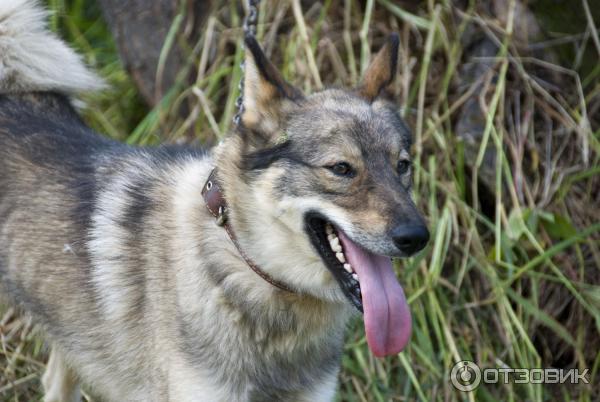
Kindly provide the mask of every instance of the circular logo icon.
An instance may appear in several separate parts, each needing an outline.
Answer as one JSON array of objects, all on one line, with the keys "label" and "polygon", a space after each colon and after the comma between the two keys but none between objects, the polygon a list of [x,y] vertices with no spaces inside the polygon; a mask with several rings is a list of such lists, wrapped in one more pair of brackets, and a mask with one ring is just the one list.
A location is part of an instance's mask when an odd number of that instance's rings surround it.
[{"label": "circular logo icon", "polygon": [[450,375],[451,381],[454,387],[458,390],[465,392],[473,391],[478,387],[481,381],[481,369],[473,362],[464,360],[455,364],[452,369]]}]

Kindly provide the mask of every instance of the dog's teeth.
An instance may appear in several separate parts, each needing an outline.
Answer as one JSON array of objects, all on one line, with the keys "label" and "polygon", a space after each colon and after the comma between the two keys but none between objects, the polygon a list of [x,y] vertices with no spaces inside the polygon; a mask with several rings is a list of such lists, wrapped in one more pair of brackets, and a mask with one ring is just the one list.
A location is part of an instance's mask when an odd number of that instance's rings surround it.
[{"label": "dog's teeth", "polygon": [[350,264],[346,263],[342,265],[347,272],[352,273],[353,273],[353,270]]},{"label": "dog's teeth", "polygon": [[358,275],[355,273],[353,273],[352,276],[353,279],[357,281],[358,281]]},{"label": "dog's teeth", "polygon": [[336,235],[332,233],[332,234],[327,235],[328,240],[331,241],[334,239],[338,238],[337,237]]},{"label": "dog's teeth", "polygon": [[344,254],[340,252],[339,252],[335,254],[337,255],[336,256],[339,261],[343,263],[345,263],[346,262]]},{"label": "dog's teeth", "polygon": [[331,225],[330,224],[326,224],[325,229],[327,234],[329,235],[333,234],[333,229]]}]

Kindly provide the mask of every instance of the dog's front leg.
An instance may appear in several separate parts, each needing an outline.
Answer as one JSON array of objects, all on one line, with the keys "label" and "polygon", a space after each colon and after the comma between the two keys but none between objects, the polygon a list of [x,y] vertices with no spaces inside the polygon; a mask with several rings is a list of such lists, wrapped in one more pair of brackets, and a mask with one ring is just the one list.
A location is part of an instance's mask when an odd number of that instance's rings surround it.
[{"label": "dog's front leg", "polygon": [[43,402],[81,402],[81,397],[79,384],[75,375],[71,369],[67,365],[62,355],[55,346],[51,351],[46,370],[42,378],[42,382],[45,393]]}]

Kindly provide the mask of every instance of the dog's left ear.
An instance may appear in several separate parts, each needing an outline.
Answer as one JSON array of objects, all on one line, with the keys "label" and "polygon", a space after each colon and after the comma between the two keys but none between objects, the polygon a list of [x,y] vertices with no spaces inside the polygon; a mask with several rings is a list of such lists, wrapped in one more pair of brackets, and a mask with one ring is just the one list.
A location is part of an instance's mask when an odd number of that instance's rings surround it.
[{"label": "dog's left ear", "polygon": [[245,39],[246,50],[245,59],[245,76],[243,92],[243,104],[244,108],[241,118],[243,126],[262,136],[264,140],[269,141],[280,134],[280,124],[285,111],[304,98],[302,92],[285,81],[280,73],[264,54],[255,38],[248,34]]},{"label": "dog's left ear", "polygon": [[394,77],[396,70],[398,58],[399,40],[399,35],[396,33],[389,35],[384,45],[377,54],[369,65],[359,86],[358,91],[360,95],[370,101],[372,101],[380,94],[383,89],[391,83]]}]

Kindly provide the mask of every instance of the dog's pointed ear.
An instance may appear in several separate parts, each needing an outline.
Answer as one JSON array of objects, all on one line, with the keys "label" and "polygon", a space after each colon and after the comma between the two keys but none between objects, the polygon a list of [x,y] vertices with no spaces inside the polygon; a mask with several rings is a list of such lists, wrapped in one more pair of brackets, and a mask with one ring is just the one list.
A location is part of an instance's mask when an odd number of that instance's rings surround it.
[{"label": "dog's pointed ear", "polygon": [[393,81],[396,70],[398,58],[399,40],[399,35],[393,32],[386,40],[385,44],[376,55],[368,67],[358,88],[359,95],[372,102],[381,92],[381,91]]},{"label": "dog's pointed ear", "polygon": [[285,110],[304,98],[302,92],[286,82],[279,71],[268,59],[253,36],[247,35],[245,39],[246,50],[245,57],[243,100],[243,112],[241,116],[242,126],[258,133],[267,140],[274,135],[280,135],[280,122]]}]

